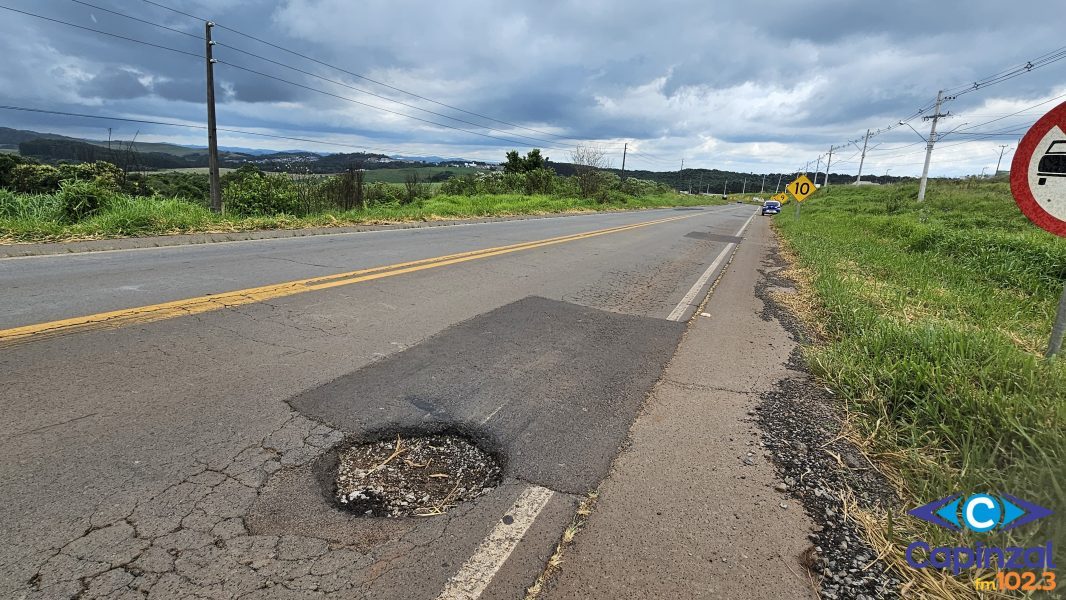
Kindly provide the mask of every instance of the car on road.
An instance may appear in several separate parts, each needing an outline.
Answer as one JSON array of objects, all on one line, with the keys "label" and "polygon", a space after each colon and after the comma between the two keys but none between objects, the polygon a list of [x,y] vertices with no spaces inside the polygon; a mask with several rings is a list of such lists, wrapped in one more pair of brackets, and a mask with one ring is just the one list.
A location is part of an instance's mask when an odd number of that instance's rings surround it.
[{"label": "car on road", "polygon": [[781,203],[777,201],[773,200],[768,200],[763,203],[761,210],[761,215],[772,215],[780,213],[781,209]]},{"label": "car on road", "polygon": [[1048,177],[1066,177],[1066,140],[1059,140],[1053,142],[1038,163],[1038,185],[1045,185]]}]

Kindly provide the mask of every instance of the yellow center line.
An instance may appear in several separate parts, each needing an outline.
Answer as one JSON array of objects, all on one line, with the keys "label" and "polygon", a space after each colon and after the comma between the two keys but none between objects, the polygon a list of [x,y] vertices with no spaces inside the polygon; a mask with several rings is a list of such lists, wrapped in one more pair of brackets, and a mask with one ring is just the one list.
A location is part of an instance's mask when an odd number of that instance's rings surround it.
[{"label": "yellow center line", "polygon": [[496,256],[615,233],[692,217],[697,215],[683,215],[587,232],[422,259],[325,276],[315,277],[221,293],[40,323],[0,330],[0,346],[8,347],[25,342],[92,330],[115,329],[134,324],[142,324],[260,302],[308,292],[327,289]]}]

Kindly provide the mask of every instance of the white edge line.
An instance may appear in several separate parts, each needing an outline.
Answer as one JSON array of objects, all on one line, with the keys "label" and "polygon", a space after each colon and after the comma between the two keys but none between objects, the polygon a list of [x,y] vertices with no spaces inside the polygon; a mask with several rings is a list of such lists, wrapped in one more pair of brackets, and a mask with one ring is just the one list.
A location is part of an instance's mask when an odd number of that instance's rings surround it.
[{"label": "white edge line", "polygon": [[509,514],[513,520],[508,524],[500,520],[458,572],[448,581],[437,600],[475,600],[479,598],[493,578],[509,557],[554,494],[552,490],[532,484],[524,490],[516,500]]},{"label": "white edge line", "polygon": [[[680,321],[688,308],[692,306],[694,301],[707,282],[725,258],[735,250],[738,244],[737,242],[733,242],[726,245],[703,274],[697,280],[692,287],[668,316],[667,319],[673,321]],[[749,218],[733,237],[740,237],[751,221],[755,217],[755,212]]]}]

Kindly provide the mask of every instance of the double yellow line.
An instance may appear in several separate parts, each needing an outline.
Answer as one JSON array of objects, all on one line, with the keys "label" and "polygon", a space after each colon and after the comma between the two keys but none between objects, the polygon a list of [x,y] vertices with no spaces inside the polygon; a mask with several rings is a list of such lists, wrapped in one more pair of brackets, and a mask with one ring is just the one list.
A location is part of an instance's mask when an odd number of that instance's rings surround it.
[{"label": "double yellow line", "polygon": [[695,215],[683,215],[587,232],[412,261],[319,277],[303,279],[211,295],[206,295],[185,299],[0,330],[0,348],[26,342],[86,331],[119,328],[130,325],[147,323],[245,305],[303,293],[322,290],[501,255],[626,231],[687,218]]}]

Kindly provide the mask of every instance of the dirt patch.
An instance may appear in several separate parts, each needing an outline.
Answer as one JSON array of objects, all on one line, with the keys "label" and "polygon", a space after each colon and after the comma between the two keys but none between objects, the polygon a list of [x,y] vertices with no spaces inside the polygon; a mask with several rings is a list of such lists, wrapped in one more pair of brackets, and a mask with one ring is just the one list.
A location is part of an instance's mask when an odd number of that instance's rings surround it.
[{"label": "dirt patch", "polygon": [[340,452],[336,479],[335,498],[339,508],[369,517],[435,516],[443,514],[457,503],[477,498],[497,485],[501,478],[501,467],[493,457],[461,437],[446,435],[433,435],[424,437],[398,438],[353,446]]}]

